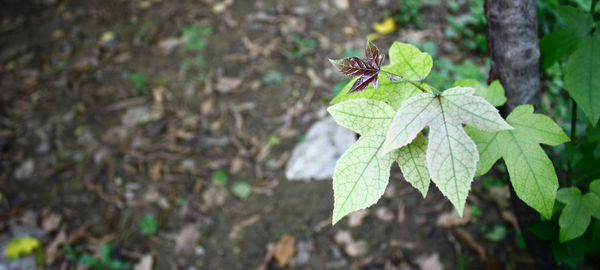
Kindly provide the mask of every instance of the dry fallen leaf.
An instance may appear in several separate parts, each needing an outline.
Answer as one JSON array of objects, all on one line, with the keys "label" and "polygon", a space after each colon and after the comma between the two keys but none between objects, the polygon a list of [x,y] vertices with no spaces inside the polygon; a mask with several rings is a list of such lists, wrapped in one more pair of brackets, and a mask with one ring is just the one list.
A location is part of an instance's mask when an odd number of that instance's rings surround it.
[{"label": "dry fallen leaf", "polygon": [[152,255],[148,254],[146,255],[144,255],[138,262],[138,263],[134,265],[133,270],[152,270],[153,260],[153,259]]},{"label": "dry fallen leaf", "polygon": [[160,160],[159,162],[156,162],[151,168],[149,174],[151,179],[155,181],[157,181],[160,177],[163,164]]},{"label": "dry fallen leaf", "polygon": [[394,214],[389,208],[383,207],[381,207],[376,210],[376,217],[383,221],[388,222],[394,219]]},{"label": "dry fallen leaf", "polygon": [[221,77],[217,82],[216,89],[220,92],[224,93],[228,93],[237,88],[242,83],[243,79],[241,78],[225,77]]},{"label": "dry fallen leaf", "polygon": [[274,251],[274,257],[280,267],[285,267],[289,262],[289,261],[294,255],[296,251],[296,241],[293,236],[288,234],[284,234],[279,240],[275,246]]},{"label": "dry fallen leaf", "polygon": [[178,254],[190,254],[194,249],[200,237],[200,234],[196,226],[192,224],[189,224],[182,228],[177,236],[176,235],[175,252]]},{"label": "dry fallen leaf", "polygon": [[439,253],[432,253],[434,254],[427,255],[423,255],[417,258],[415,262],[422,270],[442,270],[444,269],[439,257]]},{"label": "dry fallen leaf", "polygon": [[361,209],[361,210],[356,211],[349,214],[348,217],[348,223],[349,227],[356,227],[361,225],[364,218],[368,216],[369,215],[369,211],[365,209]]},{"label": "dry fallen leaf", "polygon": [[60,247],[66,243],[67,239],[65,226],[63,226],[59,232],[46,248],[45,253],[45,260],[47,265],[50,265],[55,261],[59,254],[59,251]]},{"label": "dry fallen leaf", "polygon": [[450,227],[461,226],[465,225],[470,221],[471,215],[471,210],[469,206],[465,204],[465,206],[463,214],[463,218],[459,217],[458,212],[454,209],[453,209],[448,212],[443,213],[438,217],[437,222],[437,226],[446,228]]},{"label": "dry fallen leaf", "polygon": [[349,0],[333,0],[334,5],[339,9],[341,10],[345,10],[349,8]]},{"label": "dry fallen leaf", "polygon": [[345,250],[346,254],[347,254],[352,257],[359,257],[367,253],[368,249],[368,244],[366,241],[362,240],[361,241],[351,242],[347,244],[346,245]]},{"label": "dry fallen leaf", "polygon": [[334,237],[334,241],[339,245],[345,245],[354,241],[350,232],[345,230],[341,230],[337,232]]},{"label": "dry fallen leaf", "polygon": [[59,226],[62,220],[62,216],[58,214],[54,213],[51,213],[43,218],[42,227],[47,233],[50,233],[56,230]]}]

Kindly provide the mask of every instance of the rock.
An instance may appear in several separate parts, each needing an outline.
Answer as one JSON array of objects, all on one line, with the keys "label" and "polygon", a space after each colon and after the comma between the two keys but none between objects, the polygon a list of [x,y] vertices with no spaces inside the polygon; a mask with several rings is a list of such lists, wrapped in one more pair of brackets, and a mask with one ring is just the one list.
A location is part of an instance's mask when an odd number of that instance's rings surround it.
[{"label": "rock", "polygon": [[356,140],[355,133],[337,124],[331,116],[317,122],[310,127],[306,135],[306,139],[295,147],[287,164],[285,173],[288,180],[318,179],[316,180],[328,179],[332,177],[336,162],[341,156]]},{"label": "rock", "polygon": [[352,257],[359,257],[367,253],[368,249],[368,244],[366,241],[362,240],[361,241],[351,242],[346,245],[345,250],[346,254],[347,254]]},{"label": "rock", "polygon": [[369,211],[365,209],[360,209],[362,210],[355,211],[349,214],[348,215],[348,223],[349,227],[356,227],[361,225],[364,218],[368,216],[369,215]]},{"label": "rock", "polygon": [[339,9],[341,10],[345,10],[349,8],[349,0],[333,0],[334,5]]},{"label": "rock", "polygon": [[152,270],[153,260],[153,259],[152,255],[148,254],[149,255],[145,255],[135,264],[133,269],[136,270]]},{"label": "rock", "polygon": [[24,161],[24,162],[19,165],[15,172],[15,178],[19,180],[22,180],[30,177],[32,174],[35,167],[35,163],[33,159],[28,159]]},{"label": "rock", "polygon": [[394,219],[394,215],[393,211],[388,208],[384,207],[381,207],[376,210],[376,217],[383,221],[388,222]]},{"label": "rock", "polygon": [[189,254],[193,251],[197,244],[200,238],[200,234],[196,226],[190,224],[181,229],[179,233],[176,238],[175,249],[176,254]]},{"label": "rock", "polygon": [[146,106],[138,106],[134,107],[128,108],[125,114],[121,117],[121,122],[126,126],[134,126],[141,123],[145,123],[149,121],[150,121],[150,109]]},{"label": "rock", "polygon": [[442,270],[444,269],[439,257],[439,254],[435,253],[428,255],[421,255],[421,256],[417,258],[415,263],[423,270]]},{"label": "rock", "polygon": [[339,245],[345,245],[349,243],[353,242],[353,240],[352,236],[350,232],[345,230],[341,230],[337,232],[334,237],[334,241]]}]

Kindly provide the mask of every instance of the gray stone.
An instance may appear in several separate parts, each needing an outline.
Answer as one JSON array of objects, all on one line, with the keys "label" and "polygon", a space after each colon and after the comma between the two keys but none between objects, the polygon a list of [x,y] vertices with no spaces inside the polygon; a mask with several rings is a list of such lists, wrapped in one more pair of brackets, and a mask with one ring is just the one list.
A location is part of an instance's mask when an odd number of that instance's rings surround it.
[{"label": "gray stone", "polygon": [[330,179],[333,174],[336,162],[341,156],[356,140],[356,136],[354,132],[343,127],[337,124],[333,118],[330,116],[317,122],[310,127],[303,142],[299,143],[294,149],[290,158],[286,166],[286,179],[293,180],[313,179],[317,180]]}]

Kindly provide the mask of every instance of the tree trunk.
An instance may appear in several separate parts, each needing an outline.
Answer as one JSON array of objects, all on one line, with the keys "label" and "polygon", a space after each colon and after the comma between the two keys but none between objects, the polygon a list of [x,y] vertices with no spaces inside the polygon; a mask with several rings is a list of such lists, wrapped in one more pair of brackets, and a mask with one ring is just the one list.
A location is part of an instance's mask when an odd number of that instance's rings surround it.
[{"label": "tree trunk", "polygon": [[[540,100],[540,80],[539,59],[540,55],[538,43],[536,0],[486,0],[485,11],[488,24],[488,31],[487,35],[491,64],[489,81],[500,80],[506,91],[507,103],[502,110],[504,116],[511,112],[514,108],[522,104],[532,104],[537,107]],[[512,205],[514,209],[522,232],[529,250],[535,258],[537,266],[541,269],[556,269],[549,242],[540,240],[527,231],[527,227],[539,222],[539,214],[518,198],[511,186],[511,193]]]},{"label": "tree trunk", "polygon": [[505,89],[508,100],[506,106],[507,112],[511,112],[517,106],[523,104],[530,104],[539,105],[540,81],[539,60],[540,54],[538,44],[536,0],[486,0],[486,15],[488,23],[488,48],[490,53],[491,67],[489,81],[500,80]]}]

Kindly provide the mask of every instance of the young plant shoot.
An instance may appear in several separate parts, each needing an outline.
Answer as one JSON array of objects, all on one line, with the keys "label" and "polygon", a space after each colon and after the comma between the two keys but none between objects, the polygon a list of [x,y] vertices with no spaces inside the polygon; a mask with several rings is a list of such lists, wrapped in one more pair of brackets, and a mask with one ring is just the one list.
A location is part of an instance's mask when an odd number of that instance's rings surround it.
[{"label": "young plant shoot", "polygon": [[339,124],[360,134],[360,139],[347,150],[337,162],[333,177],[334,203],[332,223],[336,223],[348,213],[368,207],[376,203],[385,191],[389,178],[391,165],[396,161],[408,182],[426,196],[431,181],[446,196],[461,216],[474,176],[486,173],[500,157],[505,159],[513,186],[521,199],[545,217],[551,218],[558,185],[554,167],[538,143],[557,145],[569,140],[562,130],[547,116],[534,114],[532,105],[519,106],[505,121],[494,107],[503,105],[506,100],[502,86],[497,81],[489,88],[475,81],[458,82],[450,89],[439,91],[424,82],[431,70],[433,63],[431,56],[409,44],[394,42],[389,51],[390,64],[382,66],[385,56],[368,40],[365,52],[365,59],[354,57],[338,60],[329,60],[343,73],[350,76],[361,76],[349,82],[332,103],[329,112]]}]

